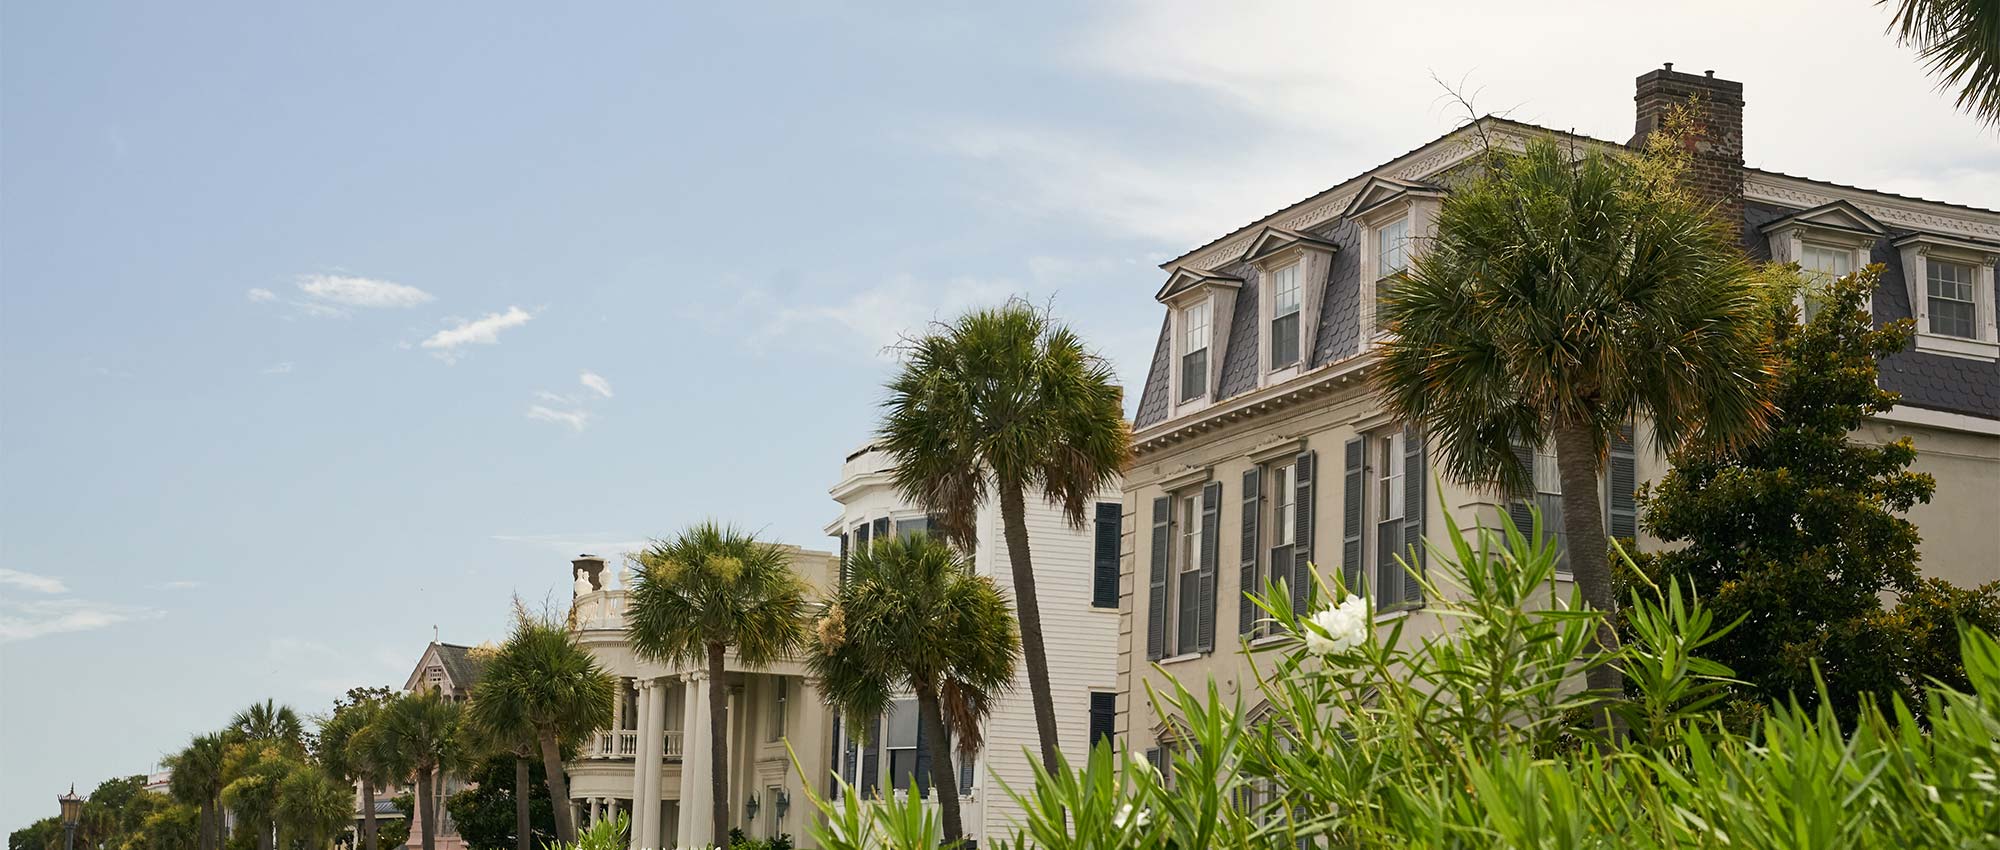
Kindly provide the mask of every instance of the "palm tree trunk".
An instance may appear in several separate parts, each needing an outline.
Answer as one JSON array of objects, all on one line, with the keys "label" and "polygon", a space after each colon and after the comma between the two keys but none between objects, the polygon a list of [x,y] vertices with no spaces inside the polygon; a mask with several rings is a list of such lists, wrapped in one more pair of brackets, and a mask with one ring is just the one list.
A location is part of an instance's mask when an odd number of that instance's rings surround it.
[{"label": "palm tree trunk", "polygon": [[576,839],[576,829],[573,819],[573,812],[569,804],[567,784],[564,777],[559,744],[552,726],[538,730],[546,781],[549,791],[559,838],[564,843],[574,843]]},{"label": "palm tree trunk", "polygon": [[275,850],[276,844],[276,833],[277,825],[275,815],[269,821],[260,826],[258,837],[258,847],[262,850]]},{"label": "palm tree trunk", "polygon": [[1025,505],[1022,487],[1017,483],[1002,482],[1000,487],[1001,511],[1003,530],[1011,565],[1018,621],[1043,765],[1052,774],[1057,771],[1058,735],[1027,530],[1025,524]]},{"label": "palm tree trunk", "polygon": [[423,768],[417,772],[418,815],[421,829],[420,837],[422,850],[436,850],[435,841],[436,831],[435,802],[432,796],[433,784],[433,777],[431,769]]},{"label": "palm tree trunk", "polygon": [[728,796],[727,741],[725,718],[726,698],[722,685],[724,671],[725,645],[711,642],[708,647],[708,667],[709,685],[708,694],[711,746],[711,802],[712,840],[719,845],[727,841],[729,804]]},{"label": "palm tree trunk", "polygon": [[[1558,471],[1561,479],[1564,529],[1567,540],[1566,556],[1572,576],[1586,604],[1607,615],[1595,633],[1598,652],[1607,654],[1616,650],[1619,642],[1610,618],[1617,609],[1607,557],[1608,546],[1599,499],[1598,476],[1601,463],[1592,431],[1582,427],[1559,428],[1555,434]],[[1598,664],[1586,672],[1586,685],[1604,699],[1618,698],[1623,693],[1623,672],[1611,664]],[[1622,726],[1612,712],[1605,711],[1594,717],[1599,728],[1622,733]]]},{"label": "palm tree trunk", "polygon": [[927,779],[933,787],[939,809],[944,841],[948,843],[962,840],[964,836],[959,803],[957,783],[951,759],[952,752],[950,732],[944,725],[938,696],[934,687],[919,688],[917,695],[920,722],[923,723],[931,777],[919,777],[919,783]]},{"label": "palm tree trunk", "polygon": [[516,830],[516,850],[531,850],[531,828],[529,810],[531,790],[530,770],[527,758],[517,752],[514,762],[514,787]]},{"label": "palm tree trunk", "polygon": [[363,808],[363,850],[378,850],[378,825],[376,811],[376,790],[371,780],[364,778],[362,782]]},{"label": "palm tree trunk", "polygon": [[[210,800],[203,800],[200,804],[198,810],[198,849],[203,850],[215,850],[216,844],[213,837],[216,830],[214,806]],[[367,850],[375,850],[371,847]]]}]

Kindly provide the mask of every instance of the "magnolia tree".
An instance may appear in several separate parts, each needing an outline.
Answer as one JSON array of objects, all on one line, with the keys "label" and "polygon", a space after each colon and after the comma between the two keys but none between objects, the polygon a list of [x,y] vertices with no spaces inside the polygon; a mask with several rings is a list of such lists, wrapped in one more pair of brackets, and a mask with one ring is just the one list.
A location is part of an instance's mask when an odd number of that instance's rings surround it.
[{"label": "magnolia tree", "polygon": [[[1901,699],[1866,707],[1848,728],[1829,711],[1777,705],[1752,735],[1733,733],[1714,711],[1727,692],[1730,671],[1700,654],[1730,629],[1681,587],[1643,587],[1621,614],[1632,622],[1631,641],[1590,663],[1617,663],[1632,687],[1612,708],[1623,713],[1631,735],[1616,748],[1606,748],[1588,719],[1598,706],[1579,694],[1577,660],[1605,616],[1555,584],[1555,551],[1514,529],[1466,533],[1452,526],[1447,547],[1433,549],[1425,598],[1446,629],[1420,638],[1404,631],[1410,617],[1375,617],[1365,600],[1334,583],[1316,598],[1343,600],[1323,610],[1295,610],[1280,587],[1256,600],[1285,639],[1243,648],[1254,660],[1254,688],[1226,698],[1213,682],[1191,688],[1167,676],[1169,690],[1147,693],[1157,715],[1170,718],[1167,772],[1101,745],[1082,764],[1037,771],[1033,787],[1007,789],[1025,809],[1021,826],[997,846],[1054,850],[1347,847],[1638,847],[1967,846],[1989,841],[2000,817],[2000,643],[1969,629],[1960,645],[1972,692],[1935,687],[1925,694],[1931,727],[1926,735]],[[872,800],[845,793],[835,802],[812,796],[822,815],[813,837],[829,850],[939,847],[938,819],[913,795]]]}]

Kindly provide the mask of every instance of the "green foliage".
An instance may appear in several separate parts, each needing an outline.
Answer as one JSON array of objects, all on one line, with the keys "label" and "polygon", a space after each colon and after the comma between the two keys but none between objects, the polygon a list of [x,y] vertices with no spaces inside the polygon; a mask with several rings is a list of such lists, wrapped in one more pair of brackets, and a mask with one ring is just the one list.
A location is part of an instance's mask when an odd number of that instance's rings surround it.
[{"label": "green foliage", "polygon": [[473,693],[467,716],[477,730],[485,733],[509,752],[517,751],[523,741],[531,745],[543,734],[554,736],[560,742],[571,745],[611,723],[617,685],[564,624],[519,611],[513,634],[492,658]]},{"label": "green foliage", "polygon": [[462,705],[445,699],[433,690],[397,696],[383,707],[372,742],[378,749],[375,755],[395,777],[406,777],[414,773],[430,773],[457,768],[466,762]]},{"label": "green foliage", "polygon": [[787,657],[806,639],[806,588],[794,571],[784,550],[738,529],[706,521],[686,529],[669,541],[660,541],[633,557],[638,569],[628,602],[628,637],[637,652],[650,660],[707,663],[711,646],[732,647],[746,666],[761,667]]},{"label": "green foliage", "polygon": [[[464,776],[470,786],[447,799],[446,807],[462,839],[475,850],[511,850],[516,846],[515,754],[498,753],[481,760],[475,768]],[[544,771],[539,762],[530,760],[529,808],[531,836],[530,847],[542,847],[556,843],[558,836],[555,818]]]},{"label": "green foliage", "polygon": [[1899,43],[1917,48],[1928,72],[1939,78],[1939,89],[1958,88],[1956,107],[1974,115],[1989,126],[2000,125],[2000,5],[1986,0],[1895,0],[1895,13],[1890,28],[1897,32]]},{"label": "green foliage", "polygon": [[627,850],[628,845],[626,836],[629,826],[629,819],[622,813],[612,818],[601,820],[579,834],[577,841],[568,843],[558,842],[542,845],[549,850]]},{"label": "green foliage", "polygon": [[392,797],[392,802],[400,814],[400,818],[378,820],[378,845],[382,848],[399,848],[406,845],[410,836],[410,828],[415,810],[414,794],[405,793]]},{"label": "green foliage", "polygon": [[[1839,718],[1853,720],[1865,694],[1897,694],[1921,714],[1927,676],[1967,686],[1957,667],[1955,615],[1969,616],[1989,630],[2000,626],[1991,600],[2000,593],[2000,583],[1985,589],[1986,604],[1947,585],[1923,583],[1917,567],[1919,531],[1903,516],[1913,505],[1928,501],[1936,485],[1929,475],[1909,471],[1917,450],[1908,436],[1884,445],[1862,444],[1851,437],[1868,416],[1888,411],[1899,397],[1879,387],[1878,362],[1908,346],[1914,327],[1907,319],[1875,327],[1866,305],[1882,268],[1874,266],[1805,295],[1822,307],[1803,325],[1792,300],[1801,285],[1793,272],[1774,270],[1788,285],[1773,288],[1761,312],[1779,364],[1772,398],[1779,412],[1767,433],[1730,454],[1677,451],[1670,473],[1640,495],[1645,528],[1675,546],[1641,562],[1641,571],[1657,583],[1671,579],[1702,593],[1719,618],[1743,623],[1704,652],[1734,670],[1743,696],[1755,704],[1797,698],[1807,710],[1816,707],[1823,688]],[[1885,613],[1882,600],[1889,592],[1903,597],[1902,607]]]},{"label": "green foliage", "polygon": [[[1733,732],[1712,709],[1728,671],[1695,659],[1731,631],[1701,601],[1675,586],[1635,591],[1625,611],[1640,627],[1606,662],[1628,667],[1633,692],[1617,706],[1632,719],[1632,736],[1615,750],[1563,718],[1575,708],[1573,654],[1606,615],[1551,592],[1554,555],[1512,528],[1468,534],[1453,526],[1431,559],[1425,612],[1348,625],[1339,611],[1294,611],[1287,593],[1267,593],[1257,600],[1284,639],[1246,648],[1257,674],[1254,690],[1227,697],[1213,684],[1191,690],[1161,669],[1168,688],[1148,696],[1169,726],[1170,770],[1164,776],[1129,750],[1121,761],[1102,746],[1081,766],[1038,772],[1033,789],[1010,789],[1025,811],[1017,832],[997,846],[1046,850],[1289,849],[1299,847],[1547,848],[1993,847],[2000,823],[2000,645],[1977,629],[1964,631],[1959,649],[1971,690],[1927,690],[1928,732],[1900,698],[1865,705],[1846,726],[1827,707],[1775,706],[1752,734]],[[829,850],[935,847],[936,829],[910,800],[863,801],[850,794],[838,804],[813,798],[823,817],[814,835]],[[1436,616],[1442,631],[1413,628],[1413,618]]]}]

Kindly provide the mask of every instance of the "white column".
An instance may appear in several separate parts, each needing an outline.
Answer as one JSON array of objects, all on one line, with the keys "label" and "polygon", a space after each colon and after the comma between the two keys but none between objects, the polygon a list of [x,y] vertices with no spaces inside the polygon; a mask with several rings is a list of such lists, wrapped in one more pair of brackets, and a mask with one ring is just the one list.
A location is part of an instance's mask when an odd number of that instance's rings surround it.
[{"label": "white column", "polygon": [[640,754],[645,784],[643,796],[635,802],[635,810],[643,810],[645,822],[642,850],[657,850],[664,846],[661,842],[660,806],[661,792],[661,767],[663,759],[663,736],[666,695],[664,679],[651,681],[654,696],[644,715],[646,727],[649,731],[648,743]]},{"label": "white column", "polygon": [[684,847],[703,847],[713,842],[711,812],[712,804],[710,731],[713,720],[709,713],[707,689],[713,686],[702,672],[689,672],[684,679],[685,699],[681,734],[683,758],[680,785],[678,845]]},{"label": "white column", "polygon": [[631,821],[628,827],[628,836],[632,850],[647,850],[642,843],[643,811],[637,802],[643,799],[646,789],[643,753],[648,750],[646,743],[653,733],[643,721],[650,706],[656,698],[656,692],[650,681],[638,679],[635,683],[637,691],[637,705],[640,722],[636,725],[639,741],[639,755],[635,757],[633,768],[633,781]]}]

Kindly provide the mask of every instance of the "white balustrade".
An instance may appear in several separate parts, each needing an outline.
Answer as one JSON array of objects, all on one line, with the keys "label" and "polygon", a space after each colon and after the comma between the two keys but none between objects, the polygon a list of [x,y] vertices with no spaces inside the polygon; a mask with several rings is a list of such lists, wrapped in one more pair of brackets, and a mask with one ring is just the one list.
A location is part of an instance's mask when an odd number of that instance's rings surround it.
[{"label": "white balustrade", "polygon": [[683,757],[682,730],[664,730],[663,756],[666,761],[679,762]]},{"label": "white balustrade", "polygon": [[599,730],[594,736],[586,757],[596,759],[631,759],[636,757],[639,747],[637,730]]},{"label": "white balustrade", "polygon": [[572,619],[575,627],[580,630],[610,630],[623,629],[626,604],[626,591],[622,589],[591,592],[574,598]]}]

